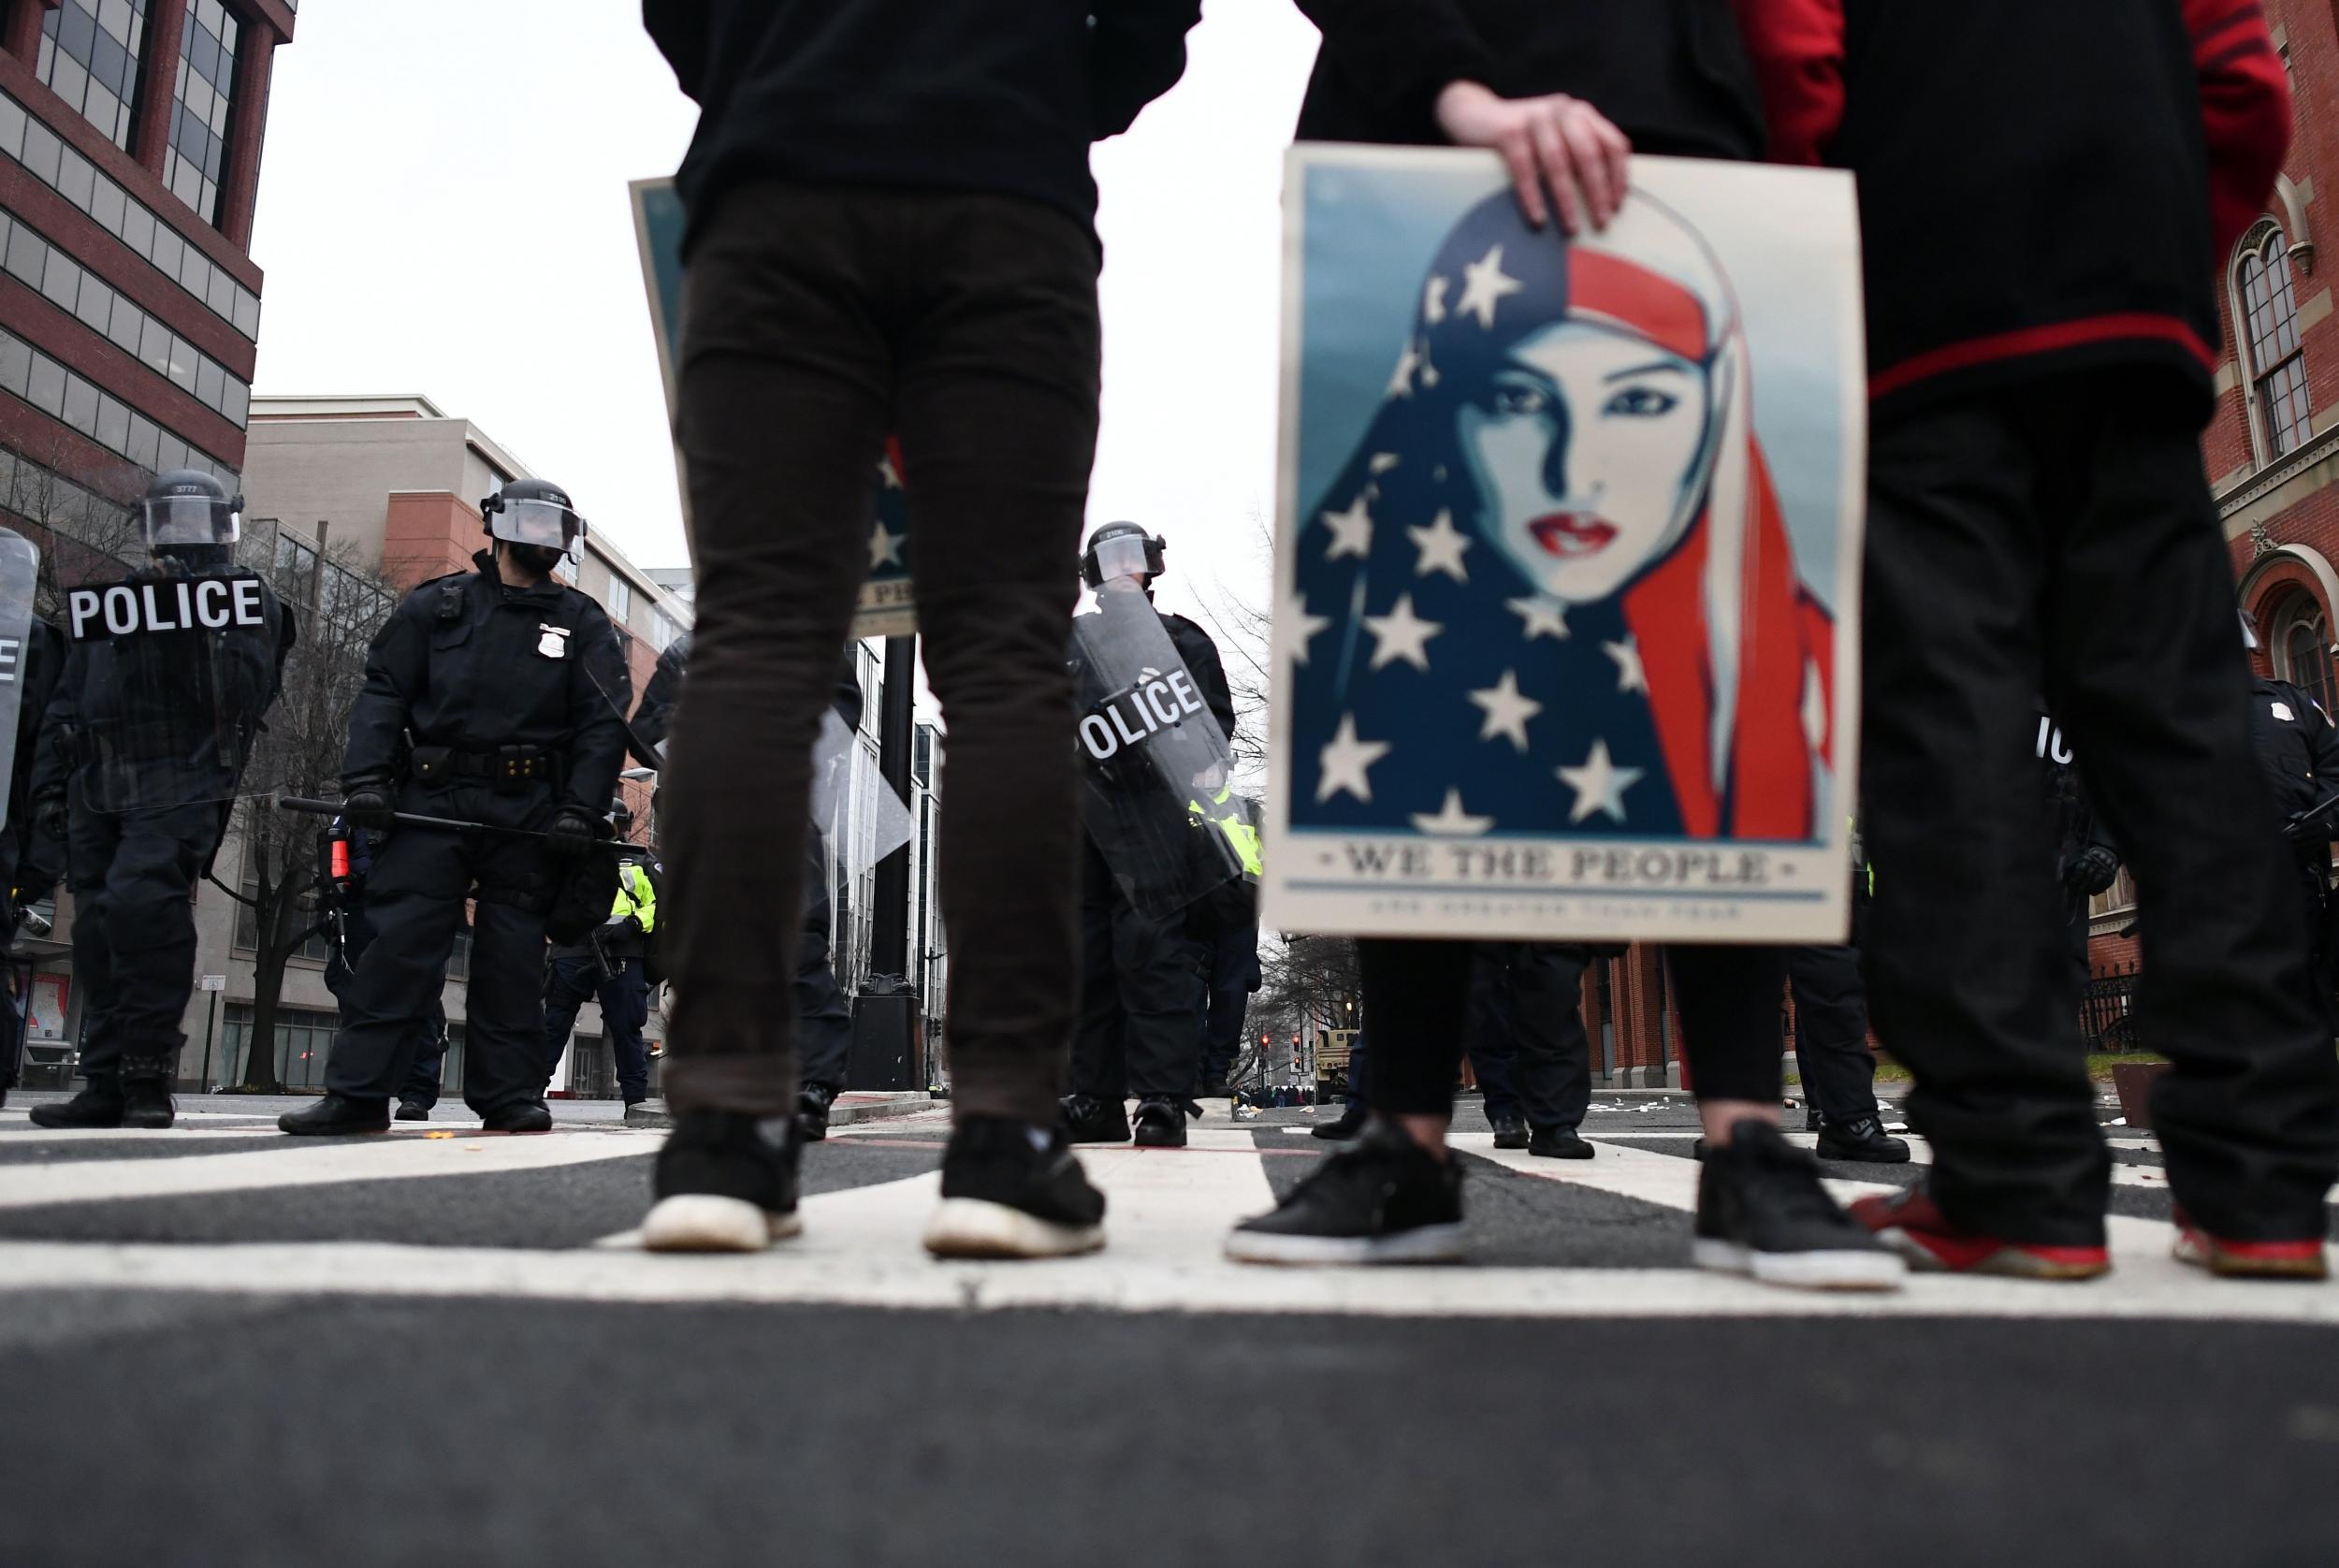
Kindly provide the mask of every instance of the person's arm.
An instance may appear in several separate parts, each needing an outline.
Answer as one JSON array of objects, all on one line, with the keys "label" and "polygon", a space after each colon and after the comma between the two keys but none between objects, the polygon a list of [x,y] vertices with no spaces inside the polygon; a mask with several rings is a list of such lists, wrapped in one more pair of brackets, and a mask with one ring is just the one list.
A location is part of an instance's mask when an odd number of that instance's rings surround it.
[{"label": "person's arm", "polygon": [[1734,0],[1741,31],[1757,77],[1770,136],[1769,160],[1782,164],[1816,166],[1823,162],[1827,145],[1840,125],[1845,107],[1845,22],[1843,0]]},{"label": "person's arm", "polygon": [[1492,55],[1450,0],[1300,0],[1300,8],[1323,34],[1325,50],[1366,95],[1397,120],[1431,118],[1452,144],[1495,151],[1504,161],[1529,225],[1539,227],[1554,211],[1566,233],[1605,226],[1620,207],[1629,183],[1630,140],[1592,105],[1560,93],[1511,100],[1484,85],[1496,73]]},{"label": "person's arm", "polygon": [[1219,653],[1211,638],[1197,626],[1188,639],[1189,646],[1182,650],[1199,691],[1226,738],[1230,744],[1238,729],[1234,704]]},{"label": "person's arm", "polygon": [[1185,35],[1200,21],[1200,0],[1096,0],[1090,41],[1092,139],[1099,140],[1126,132],[1145,106],[1170,90],[1183,75],[1186,63]]},{"label": "person's arm", "polygon": [[577,645],[569,679],[569,716],[571,727],[567,778],[561,800],[562,808],[599,821],[608,814],[627,749],[626,725],[620,716],[632,694],[622,646],[605,614],[596,603],[580,617],[573,640]]},{"label": "person's arm", "polygon": [[387,783],[395,775],[400,744],[415,697],[426,688],[429,661],[429,632],[418,596],[411,596],[392,614],[369,648],[364,681],[352,711],[341,772],[344,789],[363,783]]},{"label": "person's arm", "polygon": [[2290,142],[2292,109],[2287,73],[2272,40],[2266,17],[2258,0],[2184,0],[2184,19],[2191,37],[2208,152],[2214,254],[2222,259],[2264,209]]},{"label": "person's arm", "polygon": [[[660,655],[632,719],[630,734],[650,748],[661,749],[667,737],[690,656],[690,632],[679,633]],[[654,750],[646,755],[641,748],[630,744],[629,748],[637,762],[646,767],[659,768],[663,759]]]},{"label": "person's arm", "polygon": [[675,71],[682,91],[695,101],[699,99],[708,49],[709,0],[643,0],[643,22],[653,41]]}]

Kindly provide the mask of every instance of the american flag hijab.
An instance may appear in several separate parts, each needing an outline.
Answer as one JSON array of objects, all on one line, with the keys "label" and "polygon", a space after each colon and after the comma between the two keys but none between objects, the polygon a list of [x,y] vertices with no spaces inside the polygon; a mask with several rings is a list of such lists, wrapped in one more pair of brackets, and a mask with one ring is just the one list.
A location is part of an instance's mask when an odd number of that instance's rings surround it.
[{"label": "american flag hijab", "polygon": [[[1378,412],[1329,490],[1304,515],[1298,544],[1297,602],[1281,607],[1299,632],[1291,809],[1295,827],[1474,835],[1576,835],[1806,839],[1816,831],[1816,769],[1827,756],[1832,619],[1800,587],[1783,519],[1751,425],[1749,350],[1734,298],[1712,251],[1678,214],[1636,192],[1605,233],[1576,238],[1527,227],[1507,192],[1467,211],[1442,242]],[[1653,451],[1662,460],[1616,472],[1613,454]]]}]

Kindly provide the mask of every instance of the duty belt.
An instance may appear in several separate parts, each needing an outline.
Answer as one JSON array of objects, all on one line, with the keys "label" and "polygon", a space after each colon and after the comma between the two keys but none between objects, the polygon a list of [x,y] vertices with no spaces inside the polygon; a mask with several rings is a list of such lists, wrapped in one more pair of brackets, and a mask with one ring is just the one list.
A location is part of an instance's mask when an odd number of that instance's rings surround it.
[{"label": "duty belt", "polygon": [[518,793],[539,782],[559,789],[565,777],[565,758],[545,748],[524,744],[473,748],[418,745],[412,749],[414,777],[429,786],[462,777],[485,779],[499,792]]}]

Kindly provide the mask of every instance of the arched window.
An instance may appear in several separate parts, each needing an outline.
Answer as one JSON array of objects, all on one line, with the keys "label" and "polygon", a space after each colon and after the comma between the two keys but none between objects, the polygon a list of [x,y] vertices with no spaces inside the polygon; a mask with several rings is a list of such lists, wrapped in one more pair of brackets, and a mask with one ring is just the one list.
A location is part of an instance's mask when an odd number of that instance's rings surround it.
[{"label": "arched window", "polygon": [[2314,597],[2302,593],[2288,601],[2275,616],[2272,646],[2277,677],[2301,688],[2328,713],[2333,711],[2334,679],[2330,649],[2332,638],[2325,614]]},{"label": "arched window", "polygon": [[2270,461],[2298,447],[2310,434],[2310,404],[2288,239],[2278,225],[2267,220],[2252,230],[2238,257],[2235,278],[2249,370],[2254,422],[2263,458]]}]

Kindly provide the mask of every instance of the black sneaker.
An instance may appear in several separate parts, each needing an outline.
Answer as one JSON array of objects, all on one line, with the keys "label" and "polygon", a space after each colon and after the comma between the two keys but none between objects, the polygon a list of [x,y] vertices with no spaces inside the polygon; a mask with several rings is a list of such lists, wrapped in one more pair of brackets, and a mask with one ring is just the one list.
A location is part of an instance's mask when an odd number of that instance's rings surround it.
[{"label": "black sneaker", "polygon": [[1177,1099],[1167,1096],[1149,1096],[1140,1101],[1133,1122],[1134,1140],[1138,1147],[1184,1147],[1187,1143],[1186,1117],[1183,1104]]},{"label": "black sneaker", "polygon": [[1361,1104],[1351,1102],[1344,1107],[1342,1115],[1333,1122],[1319,1124],[1310,1129],[1312,1137],[1327,1140],[1351,1141],[1360,1135],[1368,1122],[1368,1113]]},{"label": "black sneaker", "polygon": [[1576,1128],[1572,1126],[1534,1127],[1527,1150],[1532,1156],[1568,1159],[1590,1159],[1595,1157],[1595,1150],[1591,1144],[1580,1137]]},{"label": "black sneaker", "polygon": [[91,1076],[85,1089],[63,1103],[36,1105],[30,1110],[30,1120],[34,1125],[51,1128],[109,1128],[121,1125],[123,1105],[123,1092],[117,1077],[110,1073]]},{"label": "black sneaker", "polygon": [[1130,1141],[1132,1130],[1123,1103],[1080,1093],[1064,1097],[1060,1102],[1058,1129],[1067,1144]]},{"label": "black sneaker", "polygon": [[801,1140],[806,1142],[825,1140],[829,1129],[831,1110],[838,1093],[835,1087],[824,1083],[807,1082],[800,1088],[796,1122]]},{"label": "black sneaker", "polygon": [[1354,1144],[1336,1153],[1304,1181],[1273,1212],[1244,1222],[1229,1235],[1224,1251],[1238,1261],[1295,1265],[1456,1262],[1463,1257],[1460,1164],[1450,1156],[1443,1162],[1420,1148],[1401,1126],[1375,1117]]},{"label": "black sneaker", "polygon": [[1766,1284],[1816,1289],[1896,1289],[1907,1271],[1902,1260],[1842,1211],[1822,1184],[1816,1162],[1765,1121],[1744,1120],[1732,1126],[1728,1142],[1708,1147],[1701,1170],[1693,1254],[1700,1268],[1744,1274]]},{"label": "black sneaker", "polygon": [[1907,1163],[1910,1158],[1910,1145],[1903,1140],[1886,1135],[1880,1119],[1873,1114],[1841,1122],[1827,1120],[1820,1130],[1816,1151],[1821,1159],[1886,1164]]},{"label": "black sneaker", "polygon": [[401,1101],[393,1118],[398,1121],[429,1121],[431,1109],[417,1100],[406,1099]]},{"label": "black sneaker", "polygon": [[940,1257],[1017,1259],[1060,1256],[1095,1251],[1104,1246],[1105,1197],[1090,1184],[1060,1129],[1051,1131],[1008,1118],[966,1117],[955,1125],[941,1166],[941,1200],[926,1229],[923,1245]]},{"label": "black sneaker", "polygon": [[283,1133],[305,1136],[337,1136],[387,1132],[389,1123],[388,1097],[361,1099],[327,1093],[312,1105],[297,1111],[283,1113],[279,1119],[279,1127]]},{"label": "black sneaker", "polygon": [[676,1114],[673,1129],[658,1154],[654,1175],[655,1202],[641,1227],[644,1248],[659,1252],[756,1252],[802,1230],[797,1210],[797,1143],[793,1117],[694,1110]]},{"label": "black sneaker", "polygon": [[1499,1150],[1523,1150],[1529,1148],[1530,1135],[1526,1123],[1514,1115],[1489,1118],[1493,1133],[1493,1147]]}]

